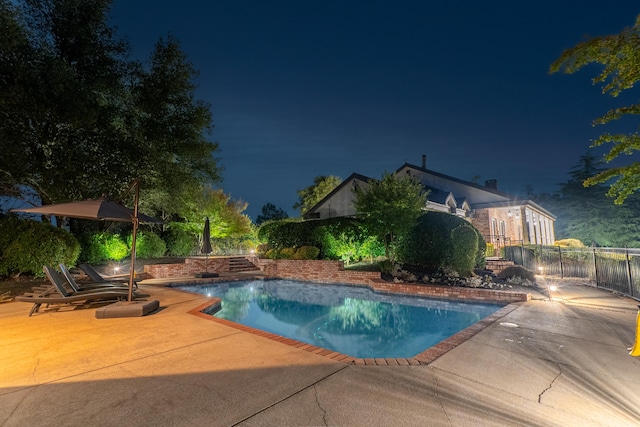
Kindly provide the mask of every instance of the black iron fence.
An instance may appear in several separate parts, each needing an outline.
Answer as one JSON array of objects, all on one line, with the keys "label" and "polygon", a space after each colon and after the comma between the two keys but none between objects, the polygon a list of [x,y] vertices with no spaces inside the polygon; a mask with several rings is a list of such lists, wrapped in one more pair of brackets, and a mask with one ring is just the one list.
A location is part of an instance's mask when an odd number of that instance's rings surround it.
[{"label": "black iron fence", "polygon": [[557,246],[529,246],[522,245],[504,247],[502,251],[503,257],[539,274],[558,275],[563,278],[567,277],[586,278],[594,281],[597,287],[627,295],[635,299],[640,299],[640,249],[600,248],[564,248]]}]

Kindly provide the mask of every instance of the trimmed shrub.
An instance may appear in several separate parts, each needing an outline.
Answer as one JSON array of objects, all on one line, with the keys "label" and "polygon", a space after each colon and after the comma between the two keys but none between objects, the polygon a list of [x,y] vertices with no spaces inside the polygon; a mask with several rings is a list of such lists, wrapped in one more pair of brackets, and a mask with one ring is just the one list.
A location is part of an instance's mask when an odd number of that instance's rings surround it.
[{"label": "trimmed shrub", "polygon": [[471,274],[474,266],[484,263],[484,254],[478,254],[478,245],[481,241],[484,248],[484,241],[473,225],[461,218],[447,213],[431,211],[419,217],[411,231],[399,242],[397,253],[399,261],[421,269],[436,270],[445,268],[452,269],[465,276]]},{"label": "trimmed shrub", "polygon": [[535,283],[535,274],[532,272],[521,266],[515,265],[517,266],[510,266],[506,268],[497,274],[497,277],[503,280],[511,279],[515,277],[525,280],[528,280]]},{"label": "trimmed shrub", "polygon": [[278,252],[280,252],[276,249],[271,249],[267,250],[264,256],[268,259],[278,259]]},{"label": "trimmed shrub", "polygon": [[[49,224],[31,220],[19,220],[15,218],[0,221],[0,234],[8,233],[2,239],[2,244],[0,256],[0,275],[6,275],[10,274],[17,275],[24,273],[32,274],[38,277],[44,276],[43,269],[44,264],[53,265],[63,263],[74,266],[80,252],[80,244],[74,236],[65,230],[54,227]],[[12,231],[7,229],[12,227]]]},{"label": "trimmed shrub", "polygon": [[451,239],[452,243],[450,264],[451,268],[463,275],[470,275],[476,264],[476,256],[478,252],[478,240],[476,231],[470,225],[460,225],[451,231]]},{"label": "trimmed shrub", "polygon": [[313,260],[317,258],[320,252],[318,248],[311,246],[304,246],[297,249],[294,255],[293,259],[306,260]]},{"label": "trimmed shrub", "polygon": [[288,248],[283,248],[279,251],[278,256],[279,259],[294,259],[295,253],[296,253],[296,249],[291,247],[286,247]]}]

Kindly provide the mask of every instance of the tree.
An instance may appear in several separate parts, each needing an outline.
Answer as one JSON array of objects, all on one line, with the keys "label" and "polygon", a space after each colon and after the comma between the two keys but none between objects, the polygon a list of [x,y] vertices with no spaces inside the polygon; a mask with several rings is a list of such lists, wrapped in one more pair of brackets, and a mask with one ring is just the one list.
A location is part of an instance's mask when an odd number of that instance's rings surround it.
[{"label": "tree", "polygon": [[282,209],[277,207],[271,203],[266,203],[261,210],[261,215],[258,215],[256,219],[255,224],[259,226],[260,225],[267,221],[275,221],[289,218],[289,215]]},{"label": "tree", "polygon": [[[624,91],[632,88],[640,79],[640,16],[639,14],[633,27],[625,29],[618,34],[592,38],[564,51],[560,57],[550,66],[550,73],[561,72],[572,74],[589,64],[595,63],[603,66],[602,72],[592,79],[594,84],[602,84],[602,93],[616,97]],[[625,166],[613,167],[600,172],[584,180],[584,185],[589,186],[613,181],[606,195],[615,198],[615,204],[622,204],[628,196],[640,188],[640,162],[635,162]],[[640,136],[637,131],[633,133],[604,133],[592,143],[592,148],[609,143],[614,145],[604,157],[605,162],[610,162],[622,154],[630,155],[640,148]],[[594,125],[609,123],[629,115],[633,116],[640,114],[640,103],[611,109],[594,121]]]},{"label": "tree", "polygon": [[428,192],[426,192],[423,185],[413,177],[398,177],[385,171],[381,180],[370,180],[367,187],[363,188],[356,186],[353,191],[355,196],[354,206],[358,215],[362,217],[370,233],[376,236],[383,242],[385,249],[385,254],[390,261],[395,262],[395,252],[398,239],[412,228],[416,220],[422,213],[426,205]]},{"label": "tree", "polygon": [[338,186],[342,183],[342,179],[340,177],[329,175],[331,176],[318,176],[314,178],[313,184],[303,189],[296,191],[300,200],[293,205],[293,209],[299,209],[301,217],[303,215],[312,208]]},{"label": "tree", "polygon": [[595,175],[603,170],[602,162],[589,152],[579,158],[578,163],[570,169],[570,178],[567,182],[560,184],[559,191],[553,194],[544,194],[533,197],[537,202],[557,215],[555,227],[557,239],[576,238],[588,245],[612,247],[640,247],[640,220],[635,213],[640,207],[640,196],[631,194],[623,205],[612,205],[608,199],[606,186],[597,184],[587,187],[583,185],[584,180]]},{"label": "tree", "polygon": [[0,0],[0,22],[9,35],[0,40],[0,162],[0,181],[3,194],[19,194],[22,187],[34,188],[44,204],[96,197],[105,194],[118,198],[135,178],[140,178],[142,188],[140,204],[147,213],[180,213],[202,186],[220,181],[220,169],[213,154],[219,146],[208,140],[212,127],[210,107],[194,97],[196,73],[174,38],[159,39],[147,65],[129,59],[128,44],[117,38],[108,23],[111,0]]}]

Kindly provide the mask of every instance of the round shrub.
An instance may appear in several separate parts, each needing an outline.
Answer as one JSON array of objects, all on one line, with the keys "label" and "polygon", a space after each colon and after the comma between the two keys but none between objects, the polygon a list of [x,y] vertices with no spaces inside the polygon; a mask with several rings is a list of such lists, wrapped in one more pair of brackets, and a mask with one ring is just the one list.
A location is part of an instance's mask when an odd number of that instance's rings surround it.
[{"label": "round shrub", "polygon": [[525,280],[529,280],[531,282],[535,282],[535,274],[532,272],[521,266],[515,265],[517,266],[510,266],[506,268],[497,274],[497,277],[503,280],[511,279],[515,277]]},{"label": "round shrub", "polygon": [[479,253],[478,244],[483,240],[474,226],[462,218],[447,213],[431,211],[419,217],[411,231],[399,242],[397,253],[400,262],[423,269],[434,270],[449,268],[456,270],[460,275],[470,275],[474,267],[479,263],[483,263],[484,255]]},{"label": "round shrub", "polygon": [[8,245],[2,247],[0,257],[0,274],[4,275],[11,274],[18,275],[22,273],[32,274],[39,277],[43,276],[43,266],[61,263],[72,265],[76,263],[80,250],[80,245],[77,239],[67,231],[42,222],[30,220],[19,220],[10,218],[8,223],[4,223],[3,230],[8,226],[15,226],[14,232],[9,232],[10,238],[2,241]]},{"label": "round shrub", "polygon": [[317,259],[319,253],[319,249],[315,247],[311,246],[303,246],[298,248],[295,253],[293,259],[304,260],[310,260]]},{"label": "round shrub", "polygon": [[267,250],[264,256],[268,259],[278,259],[279,256],[278,252],[280,252],[276,249],[270,249],[268,250]]},{"label": "round shrub", "polygon": [[451,252],[450,267],[461,274],[468,275],[472,272],[476,264],[476,256],[478,252],[478,240],[476,231],[469,225],[460,225],[451,231],[451,239],[452,243]]},{"label": "round shrub", "polygon": [[279,259],[293,259],[295,255],[296,251],[296,249],[291,247],[287,247],[280,250],[278,256]]}]

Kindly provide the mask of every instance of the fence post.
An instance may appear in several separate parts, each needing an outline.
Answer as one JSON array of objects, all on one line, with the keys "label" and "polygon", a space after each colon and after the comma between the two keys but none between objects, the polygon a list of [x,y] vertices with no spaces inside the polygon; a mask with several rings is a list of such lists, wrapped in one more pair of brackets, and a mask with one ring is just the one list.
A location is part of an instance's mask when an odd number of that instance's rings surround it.
[{"label": "fence post", "polygon": [[563,275],[563,264],[561,247],[560,246],[556,246],[558,247],[559,258],[560,268],[560,272],[561,280],[564,276]]},{"label": "fence post", "polygon": [[594,273],[595,277],[596,287],[599,287],[598,278],[597,265],[596,258],[596,254],[595,247],[592,248],[593,259]]},{"label": "fence post", "polygon": [[632,278],[630,262],[628,250],[628,248],[625,248],[626,261],[627,269],[627,276],[629,288],[629,295],[633,297],[634,297],[634,291]]}]

